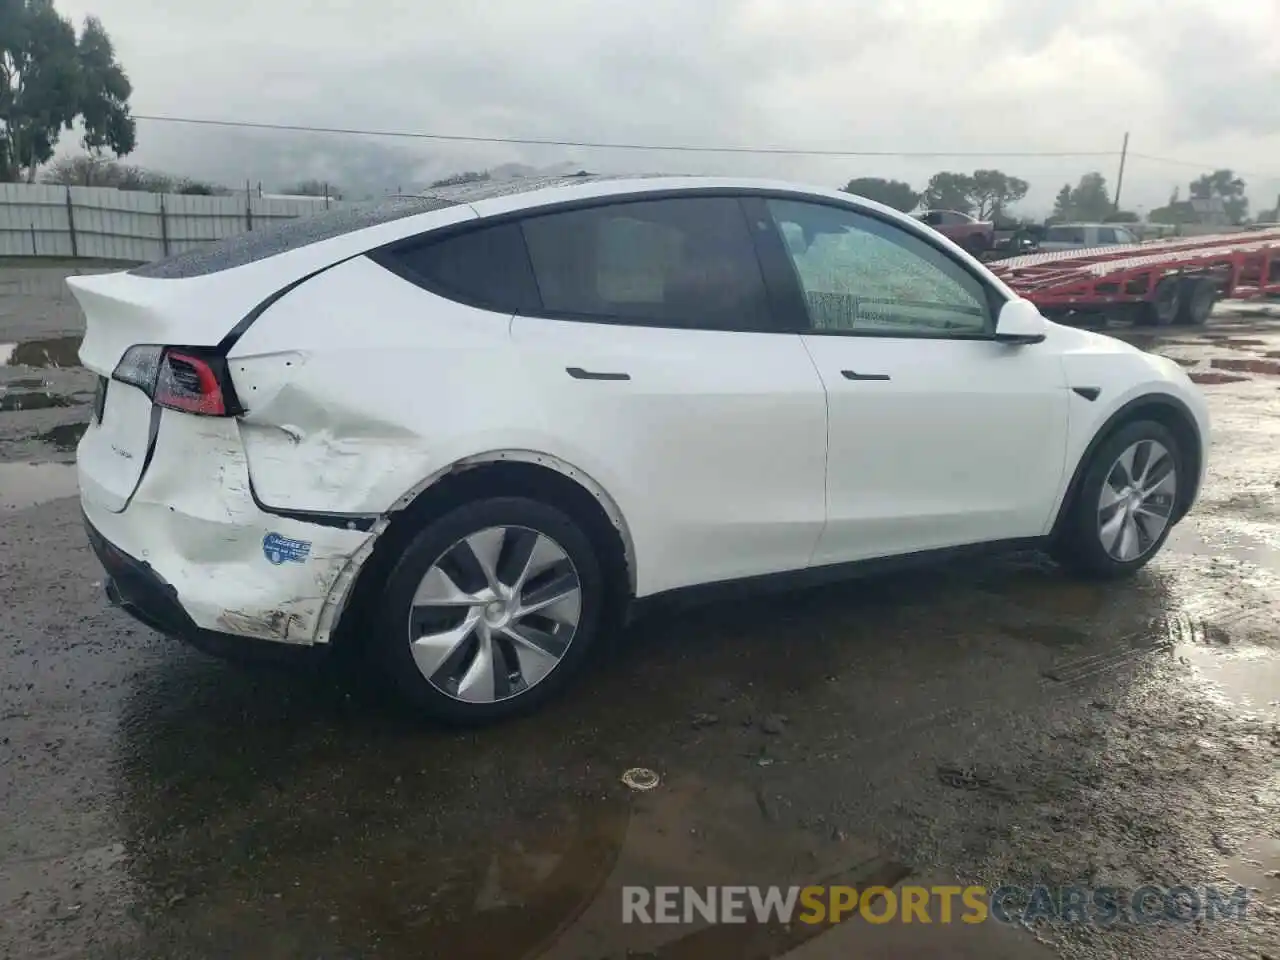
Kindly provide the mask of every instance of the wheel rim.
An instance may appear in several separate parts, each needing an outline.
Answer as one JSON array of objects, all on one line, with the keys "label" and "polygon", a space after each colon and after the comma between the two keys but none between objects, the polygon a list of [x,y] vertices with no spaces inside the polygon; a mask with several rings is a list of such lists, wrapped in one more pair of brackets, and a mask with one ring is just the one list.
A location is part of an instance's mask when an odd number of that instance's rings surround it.
[{"label": "wheel rim", "polygon": [[418,670],[436,689],[459,702],[493,703],[524,694],[552,673],[568,651],[575,636],[582,605],[582,589],[577,570],[565,550],[548,535],[522,526],[489,527],[460,539],[442,553],[419,583],[409,615],[409,644]]},{"label": "wheel rim", "polygon": [[1098,534],[1104,549],[1111,558],[1123,562],[1135,561],[1150,551],[1167,528],[1177,494],[1177,467],[1171,452],[1156,440],[1142,440],[1129,446],[1115,461],[1103,483],[1098,505]]}]

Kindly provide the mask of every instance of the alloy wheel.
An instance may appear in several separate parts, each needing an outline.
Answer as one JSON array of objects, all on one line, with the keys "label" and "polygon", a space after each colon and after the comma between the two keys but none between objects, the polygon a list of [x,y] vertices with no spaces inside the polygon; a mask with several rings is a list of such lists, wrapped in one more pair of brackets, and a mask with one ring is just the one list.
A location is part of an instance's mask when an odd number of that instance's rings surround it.
[{"label": "alloy wheel", "polygon": [[1104,549],[1112,559],[1127,563],[1137,560],[1151,550],[1168,526],[1175,502],[1177,490],[1177,465],[1169,450],[1156,440],[1141,440],[1128,447],[1116,460],[1103,483],[1098,503],[1098,535]]},{"label": "alloy wheel", "polygon": [[409,643],[417,667],[436,689],[457,701],[489,704],[519,696],[547,677],[559,665],[573,641],[582,609],[582,588],[576,568],[563,547],[548,535],[522,526],[495,526],[470,534],[450,546],[425,573],[415,593],[409,616]]}]

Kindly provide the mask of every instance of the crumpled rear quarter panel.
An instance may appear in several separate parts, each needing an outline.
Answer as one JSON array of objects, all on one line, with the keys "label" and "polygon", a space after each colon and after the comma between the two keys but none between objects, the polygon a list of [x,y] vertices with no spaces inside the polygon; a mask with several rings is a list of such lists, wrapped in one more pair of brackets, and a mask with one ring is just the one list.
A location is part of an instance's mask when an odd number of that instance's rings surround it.
[{"label": "crumpled rear quarter panel", "polygon": [[[235,419],[196,417],[164,410],[153,458],[126,512],[114,514],[94,504],[91,478],[81,478],[87,492],[83,502],[89,519],[108,540],[127,553],[150,564],[177,591],[179,600],[198,626],[210,630],[263,639],[304,644],[328,638],[316,635],[323,607],[350,558],[371,536],[370,532],[322,526],[265,514],[255,506],[249,489],[248,468]],[[271,562],[263,538],[272,533],[308,544],[306,559]]]}]

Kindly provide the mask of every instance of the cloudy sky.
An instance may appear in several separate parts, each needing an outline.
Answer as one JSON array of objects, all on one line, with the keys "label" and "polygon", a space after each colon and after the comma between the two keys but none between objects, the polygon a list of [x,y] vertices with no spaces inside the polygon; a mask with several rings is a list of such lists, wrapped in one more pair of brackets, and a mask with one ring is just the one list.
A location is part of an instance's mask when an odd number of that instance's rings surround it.
[{"label": "cloudy sky", "polygon": [[[1233,167],[1248,181],[1254,209],[1273,206],[1280,185],[1280,0],[530,0],[248,0],[163,4],[150,0],[57,0],[58,9],[77,20],[92,12],[102,19],[134,84],[135,113],[491,137],[851,151],[932,152],[934,157],[809,157],[478,144],[222,130],[140,120],[136,163],[236,183],[319,177],[359,184],[358,189],[392,189],[462,170],[515,161],[540,166],[569,160],[589,169],[735,173],[837,185],[855,176],[892,176],[920,186],[937,170],[997,167],[1032,182],[1026,213],[1046,213],[1058,186],[1096,168],[1114,185],[1122,136],[1132,134],[1123,205],[1148,209],[1166,202],[1172,188],[1215,166]],[[1106,156],[999,156],[1027,152],[1102,153]]]}]

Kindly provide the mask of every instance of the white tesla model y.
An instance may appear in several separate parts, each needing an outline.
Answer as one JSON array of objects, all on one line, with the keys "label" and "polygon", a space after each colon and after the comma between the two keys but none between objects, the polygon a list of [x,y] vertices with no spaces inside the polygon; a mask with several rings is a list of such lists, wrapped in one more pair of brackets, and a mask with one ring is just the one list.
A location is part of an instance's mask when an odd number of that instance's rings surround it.
[{"label": "white tesla model y", "polygon": [[568,681],[611,616],[650,598],[714,584],[821,579],[974,547],[1041,544],[1070,569],[1096,576],[1128,575],[1148,562],[1194,501],[1206,464],[1208,425],[1204,401],[1178,365],[1103,336],[1052,324],[953,243],[908,217],[847,194],[776,183],[721,179],[577,177],[489,184],[343,209],[221,242],[128,271],[68,280],[88,320],[80,357],[100,378],[94,414],[77,454],[84,515],[113,601],[159,630],[223,651],[232,639],[266,648],[331,645],[345,624],[407,696],[432,715],[459,722],[490,720],[539,703]]}]

